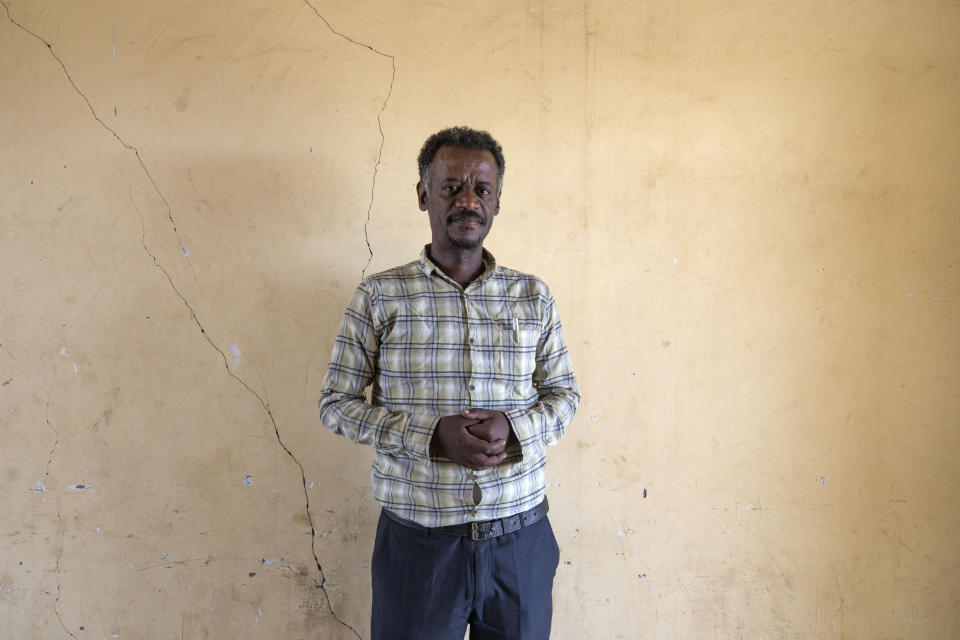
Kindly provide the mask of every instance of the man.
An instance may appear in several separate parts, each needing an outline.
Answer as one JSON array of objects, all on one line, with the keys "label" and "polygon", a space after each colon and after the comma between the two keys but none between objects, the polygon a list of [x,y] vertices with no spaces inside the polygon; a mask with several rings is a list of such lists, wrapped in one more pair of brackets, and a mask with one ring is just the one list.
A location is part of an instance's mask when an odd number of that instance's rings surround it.
[{"label": "man", "polygon": [[[374,496],[382,506],[372,561],[372,639],[462,640],[468,623],[472,639],[548,639],[552,613],[551,591],[560,553],[545,513],[545,447],[558,441],[573,417],[580,394],[569,363],[555,304],[547,286],[536,278],[498,265],[482,245],[497,214],[505,164],[500,145],[486,132],[457,126],[430,136],[419,153],[417,195],[420,209],[428,213],[432,238],[419,260],[369,277],[360,284],[349,305],[333,350],[319,405],[322,422],[331,431],[376,448],[372,479]],[[370,403],[363,391],[372,384]]]}]

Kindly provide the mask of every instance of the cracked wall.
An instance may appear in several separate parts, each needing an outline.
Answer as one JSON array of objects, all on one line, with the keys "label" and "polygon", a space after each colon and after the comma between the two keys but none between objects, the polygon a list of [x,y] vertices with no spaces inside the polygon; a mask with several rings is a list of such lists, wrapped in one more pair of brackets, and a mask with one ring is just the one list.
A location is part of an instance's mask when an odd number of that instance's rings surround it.
[{"label": "cracked wall", "polygon": [[343,308],[361,276],[414,258],[429,230],[415,203],[415,154],[424,138],[442,125],[468,123],[491,129],[504,143],[508,164],[501,216],[488,244],[502,263],[544,276],[558,298],[585,401],[565,441],[550,453],[551,515],[563,551],[555,598],[555,638],[715,637],[934,638],[957,636],[958,554],[951,535],[960,525],[955,469],[960,343],[958,70],[960,11],[948,4],[800,3],[490,3],[467,10],[457,3],[92,3],[0,1],[0,410],[3,519],[0,528],[0,638],[367,638],[370,554],[377,512],[368,488],[371,452],[329,435],[318,423],[315,399]]}]

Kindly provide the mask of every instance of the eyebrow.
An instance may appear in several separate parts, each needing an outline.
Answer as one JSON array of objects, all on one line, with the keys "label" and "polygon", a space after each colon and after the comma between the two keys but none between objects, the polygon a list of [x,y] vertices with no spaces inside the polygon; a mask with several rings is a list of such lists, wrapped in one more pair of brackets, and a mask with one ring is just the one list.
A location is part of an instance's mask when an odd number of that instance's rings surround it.
[{"label": "eyebrow", "polygon": [[[461,179],[452,177],[448,177],[441,182],[446,183],[458,183],[465,182]],[[492,182],[482,180],[475,183],[478,186],[492,186]]]}]

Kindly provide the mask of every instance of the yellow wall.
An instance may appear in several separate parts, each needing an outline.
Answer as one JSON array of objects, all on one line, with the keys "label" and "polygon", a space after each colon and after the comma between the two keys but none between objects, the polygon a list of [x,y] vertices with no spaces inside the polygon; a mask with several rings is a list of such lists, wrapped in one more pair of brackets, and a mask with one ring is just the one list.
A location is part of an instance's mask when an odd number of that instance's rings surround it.
[{"label": "yellow wall", "polygon": [[415,155],[424,138],[442,126],[464,123],[490,129],[504,144],[508,164],[501,213],[487,244],[501,263],[543,276],[557,297],[585,401],[565,440],[551,451],[549,496],[563,555],[555,587],[555,638],[944,638],[960,636],[960,515],[957,461],[960,448],[960,5],[948,1],[496,2],[251,2],[0,0],[0,38],[0,638],[351,638],[368,636],[369,561],[377,509],[368,490],[372,452],[332,436],[320,425],[314,404],[342,309],[361,276],[415,258],[429,231],[415,204]]}]

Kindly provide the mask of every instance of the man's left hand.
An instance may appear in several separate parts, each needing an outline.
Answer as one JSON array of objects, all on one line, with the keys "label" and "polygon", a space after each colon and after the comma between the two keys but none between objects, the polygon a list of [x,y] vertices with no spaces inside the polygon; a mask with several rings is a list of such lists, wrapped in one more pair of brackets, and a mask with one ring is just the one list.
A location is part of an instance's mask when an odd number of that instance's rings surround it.
[{"label": "man's left hand", "polygon": [[507,446],[518,441],[513,432],[509,421],[503,412],[476,408],[463,410],[460,415],[468,419],[478,420],[479,422],[466,428],[475,437],[491,442],[505,439]]}]

